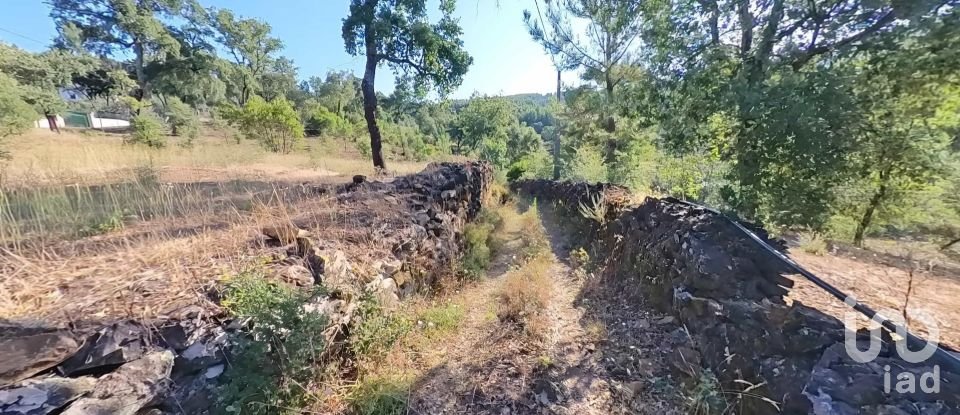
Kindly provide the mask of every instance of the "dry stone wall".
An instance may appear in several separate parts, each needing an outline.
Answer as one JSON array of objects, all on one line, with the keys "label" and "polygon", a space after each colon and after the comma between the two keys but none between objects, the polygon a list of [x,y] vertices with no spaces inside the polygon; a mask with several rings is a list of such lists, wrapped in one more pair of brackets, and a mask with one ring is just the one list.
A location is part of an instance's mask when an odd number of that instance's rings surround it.
[{"label": "dry stone wall", "polygon": [[[786,304],[783,298],[792,285],[786,266],[719,215],[672,199],[648,198],[638,206],[628,208],[619,196],[606,210],[612,214],[603,222],[586,218],[577,206],[611,192],[611,186],[561,182],[523,181],[512,185],[517,191],[538,198],[541,203],[554,202],[564,215],[591,239],[592,257],[604,262],[603,282],[677,317],[685,329],[691,345],[677,349],[674,361],[679,376],[695,381],[708,368],[723,383],[727,397],[737,402],[736,413],[759,414],[938,414],[957,413],[960,403],[960,376],[938,369],[940,392],[902,394],[884,387],[886,375],[895,383],[898,375],[908,372],[919,378],[922,374],[935,372],[930,363],[910,364],[897,357],[890,342],[886,342],[878,359],[869,363],[856,363],[844,352],[844,325],[834,318],[797,302]],[[768,238],[762,230],[754,228],[760,238]],[[776,240],[769,243],[784,249]]]},{"label": "dry stone wall", "polygon": [[[222,316],[204,315],[202,307],[186,307],[162,321],[88,322],[69,327],[51,327],[38,322],[0,320],[0,415],[91,414],[207,414],[217,402],[217,383],[228,366],[227,360],[234,337],[243,335],[247,322]],[[420,173],[385,182],[369,181],[360,175],[347,185],[332,187],[320,186],[308,189],[321,197],[335,197],[340,206],[380,206],[391,212],[378,236],[393,249],[390,255],[374,262],[372,281],[361,280],[359,267],[345,252],[292,224],[264,229],[264,237],[274,241],[284,256],[267,267],[278,272],[280,280],[296,286],[329,285],[333,294],[304,304],[304,311],[328,315],[330,340],[342,340],[352,321],[357,294],[368,289],[386,303],[397,302],[406,294],[432,285],[461,253],[463,225],[478,214],[493,175],[487,163],[434,163]]]}]

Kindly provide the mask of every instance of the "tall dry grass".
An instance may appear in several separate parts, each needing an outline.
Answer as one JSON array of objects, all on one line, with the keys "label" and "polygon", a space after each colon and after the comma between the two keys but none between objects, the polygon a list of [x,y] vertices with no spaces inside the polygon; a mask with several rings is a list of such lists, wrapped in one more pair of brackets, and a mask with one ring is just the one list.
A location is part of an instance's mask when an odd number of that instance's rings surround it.
[{"label": "tall dry grass", "polygon": [[[53,241],[116,231],[133,221],[194,216],[211,218],[248,211],[255,194],[280,193],[282,198],[290,195],[283,189],[293,183],[344,180],[333,177],[374,173],[372,163],[360,157],[352,142],[345,140],[311,138],[303,149],[288,155],[269,152],[250,140],[236,140],[228,134],[208,130],[188,146],[176,138],[169,136],[166,148],[156,149],[123,143],[123,135],[84,131],[68,131],[62,134],[38,130],[6,141],[5,146],[12,158],[0,161],[0,246],[18,250],[23,241]],[[393,162],[389,166],[397,175],[420,171],[427,163]]]},{"label": "tall dry grass", "polygon": [[[96,184],[127,180],[135,169],[146,167],[158,169],[162,181],[222,180],[253,177],[295,181],[318,177],[335,175],[374,174],[372,163],[359,155],[352,142],[335,139],[309,138],[304,148],[289,154],[271,153],[250,140],[236,140],[219,132],[208,131],[186,148],[176,137],[169,137],[166,148],[158,149],[123,143],[123,135],[98,132],[78,132],[68,131],[61,134],[38,130],[5,140],[4,146],[11,156],[9,160],[0,161],[0,187],[9,188],[43,185]],[[406,174],[421,170],[427,164],[419,162],[391,161],[388,166],[395,174]]]}]

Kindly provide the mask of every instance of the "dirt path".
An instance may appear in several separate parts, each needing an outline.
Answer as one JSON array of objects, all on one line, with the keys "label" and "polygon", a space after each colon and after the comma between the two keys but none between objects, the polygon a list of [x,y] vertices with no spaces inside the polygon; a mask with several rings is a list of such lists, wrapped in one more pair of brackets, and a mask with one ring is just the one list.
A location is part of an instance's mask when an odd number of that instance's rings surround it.
[{"label": "dirt path", "polygon": [[[583,281],[575,276],[567,260],[570,245],[550,213],[540,215],[549,240],[550,278],[553,282],[550,292],[551,299],[545,313],[549,322],[544,340],[532,341],[498,320],[496,313],[499,294],[508,275],[517,269],[510,268],[519,238],[516,229],[505,229],[510,239],[499,252],[485,280],[461,293],[467,314],[459,332],[448,342],[449,347],[439,351],[441,363],[431,369],[414,384],[408,403],[410,414],[602,414],[635,413],[663,414],[678,413],[676,402],[658,395],[668,392],[651,387],[665,371],[662,358],[666,353],[661,340],[667,327],[651,327],[652,316],[646,313],[624,310],[606,303],[583,298]],[[644,381],[631,380],[643,376]]]}]

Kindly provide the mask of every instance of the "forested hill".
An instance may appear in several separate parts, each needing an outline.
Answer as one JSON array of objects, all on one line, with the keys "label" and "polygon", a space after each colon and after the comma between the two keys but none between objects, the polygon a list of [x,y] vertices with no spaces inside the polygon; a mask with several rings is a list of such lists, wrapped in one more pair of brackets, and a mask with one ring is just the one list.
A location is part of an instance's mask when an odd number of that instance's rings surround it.
[{"label": "forested hill", "polygon": [[[551,100],[555,99],[555,95],[551,94],[527,93],[520,93],[522,94],[504,95],[497,97],[508,101],[520,106],[537,106],[544,107],[548,106]],[[473,98],[467,98],[465,99],[456,99],[452,100],[455,107],[462,107],[467,105]]]}]

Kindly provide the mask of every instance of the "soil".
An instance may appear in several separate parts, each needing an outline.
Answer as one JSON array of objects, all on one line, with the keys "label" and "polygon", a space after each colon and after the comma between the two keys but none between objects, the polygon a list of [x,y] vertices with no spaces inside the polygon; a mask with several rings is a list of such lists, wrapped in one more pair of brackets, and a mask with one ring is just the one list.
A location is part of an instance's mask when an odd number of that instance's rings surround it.
[{"label": "soil", "polygon": [[[939,343],[954,349],[960,349],[960,310],[956,306],[956,301],[960,296],[960,276],[921,268],[911,270],[907,267],[889,266],[874,261],[827,254],[821,256],[793,250],[790,255],[797,262],[822,279],[886,315],[902,314],[906,302],[910,312],[922,312],[931,316],[939,326]],[[787,298],[816,308],[841,320],[849,309],[844,304],[801,276],[794,276],[795,285]],[[931,332],[921,323],[912,320],[908,328],[913,332],[926,337]],[[913,280],[908,302],[908,291],[912,274]],[[883,313],[883,309],[891,310]]]}]

